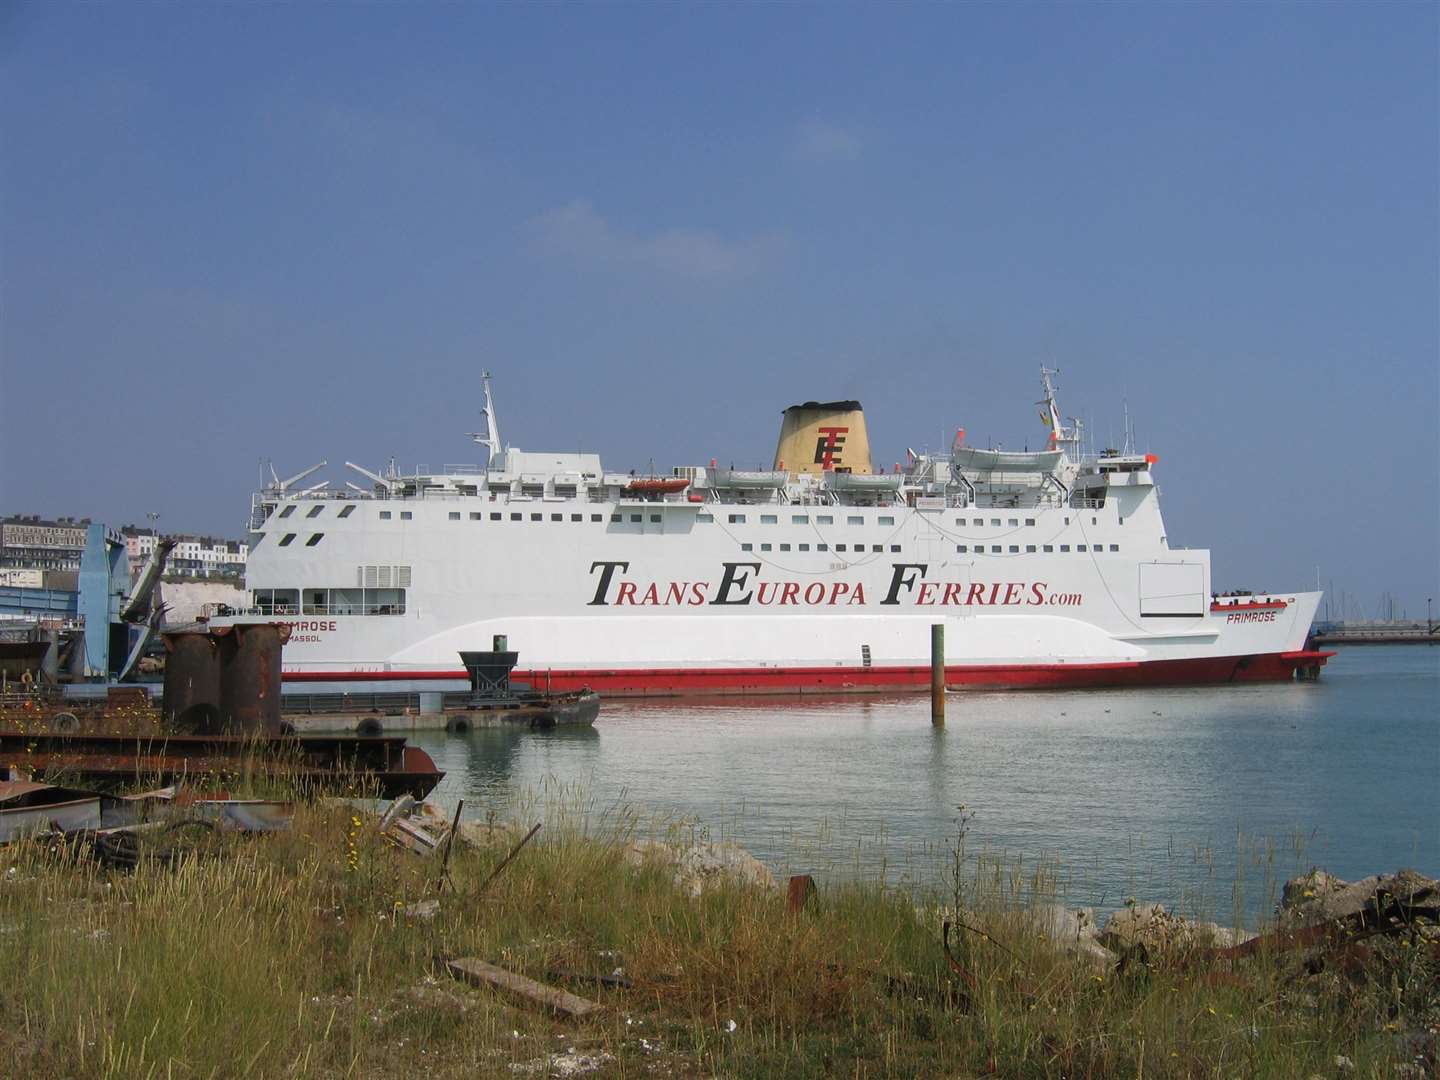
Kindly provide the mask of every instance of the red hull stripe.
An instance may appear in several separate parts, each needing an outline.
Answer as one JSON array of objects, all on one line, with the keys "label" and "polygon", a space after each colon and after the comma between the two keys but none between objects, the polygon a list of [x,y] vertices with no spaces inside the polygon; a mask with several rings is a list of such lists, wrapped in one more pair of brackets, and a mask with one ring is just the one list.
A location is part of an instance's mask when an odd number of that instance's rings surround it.
[{"label": "red hull stripe", "polygon": [[[702,694],[879,692],[917,690],[930,686],[929,666],[850,667],[732,668],[687,668],[515,670],[513,678],[556,693],[587,688],[613,696],[665,696]],[[1289,680],[1299,667],[1322,666],[1334,652],[1300,651],[1282,653],[1159,661],[1013,665],[946,666],[947,686],[1001,689],[1187,685]],[[466,679],[464,671],[310,672],[284,673],[286,682],[343,682]]]}]

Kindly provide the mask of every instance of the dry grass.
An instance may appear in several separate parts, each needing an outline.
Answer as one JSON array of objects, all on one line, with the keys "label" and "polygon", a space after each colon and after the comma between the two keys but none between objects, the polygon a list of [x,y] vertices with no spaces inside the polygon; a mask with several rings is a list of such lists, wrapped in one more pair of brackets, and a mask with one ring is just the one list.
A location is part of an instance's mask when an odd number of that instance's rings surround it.
[{"label": "dry grass", "polygon": [[[1440,996],[1440,975],[1430,954],[1394,942],[1360,974],[1306,974],[1282,957],[1219,972],[1177,952],[1121,974],[1101,972],[1037,937],[1017,907],[1047,894],[1046,876],[990,871],[995,888],[972,887],[966,920],[991,936],[963,933],[956,956],[977,982],[973,994],[948,966],[939,944],[940,901],[862,884],[822,889],[816,909],[787,916],[783,894],[729,885],[692,900],[656,865],[631,868],[624,858],[634,823],[623,815],[596,822],[552,811],[546,828],[484,896],[477,887],[507,848],[503,835],[489,849],[457,849],[437,918],[409,919],[404,906],[434,895],[434,864],[389,847],[367,819],[336,803],[303,804],[290,834],[221,838],[176,864],[144,863],[131,874],[110,873],[37,843],[9,849],[0,863],[0,962],[7,976],[0,992],[0,1048],[9,1075],[146,1077],[543,1076],[584,1055],[600,1063],[599,1075],[833,1076],[1330,1076],[1343,1054],[1359,1075],[1392,1076],[1415,1055],[1396,1032],[1424,1023],[1423,1010]],[[436,955],[475,955],[544,981],[556,969],[600,975],[621,967],[635,986],[622,990],[572,987],[611,1006],[603,1018],[581,1025],[559,1022],[437,973]]]}]

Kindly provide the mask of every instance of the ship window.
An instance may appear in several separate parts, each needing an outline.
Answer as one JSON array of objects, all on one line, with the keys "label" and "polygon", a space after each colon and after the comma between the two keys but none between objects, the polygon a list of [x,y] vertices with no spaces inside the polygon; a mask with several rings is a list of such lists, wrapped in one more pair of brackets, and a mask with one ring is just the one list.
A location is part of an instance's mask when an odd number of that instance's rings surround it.
[{"label": "ship window", "polygon": [[1112,552],[1118,552],[1120,549],[1118,544],[1111,544],[1108,549]]},{"label": "ship window", "polygon": [[847,517],[847,524],[853,526],[865,524],[863,516],[852,516]]},{"label": "ship window", "polygon": [[1054,549],[1053,545],[1045,544],[1047,545],[1043,545],[1043,551],[1046,553],[1053,553]]},{"label": "ship window", "polygon": [[1025,526],[1030,527],[1035,525],[1036,523],[1035,519],[1031,518],[1028,518],[1024,520]]},{"label": "ship window", "polygon": [[483,514],[480,512],[470,512],[468,516],[470,521],[479,521],[483,520]]},{"label": "ship window", "polygon": [[591,522],[601,522],[603,516],[597,513],[591,515]]},{"label": "ship window", "polygon": [[279,546],[288,546],[295,538],[296,534],[288,533],[283,536],[279,542]]},{"label": "ship window", "polygon": [[1064,521],[1064,523],[1067,527],[1070,523],[1070,518],[1065,516]]},{"label": "ship window", "polygon": [[712,514],[706,513],[699,513],[696,518],[697,522],[704,522],[706,523],[713,522],[714,518]]},{"label": "ship window", "polygon": [[807,543],[802,543],[798,545],[798,550],[804,552],[808,552],[810,549],[810,545]]},{"label": "ship window", "polygon": [[390,520],[392,516],[391,511],[379,511],[379,518],[382,520]]},{"label": "ship window", "polygon": [[307,518],[314,518],[323,512],[324,506],[322,505],[316,505],[310,509],[307,515]]},{"label": "ship window", "polygon": [[309,537],[306,543],[306,547],[313,547],[319,544],[325,534],[321,533],[315,533]]},{"label": "ship window", "polygon": [[342,519],[348,517],[355,509],[355,504],[346,504],[341,510],[337,516]]},{"label": "ship window", "polygon": [[293,504],[292,505],[288,505],[278,514],[279,518],[286,518],[292,515],[295,508]]},{"label": "ship window", "polygon": [[808,515],[792,515],[792,524],[808,524],[809,520]]},{"label": "ship window", "polygon": [[1035,545],[1026,545],[1025,549],[1027,553],[1035,553],[1037,549]]},{"label": "ship window", "polygon": [[816,550],[820,552],[825,552],[829,550],[828,544],[821,543],[816,545]]},{"label": "ship window", "polygon": [[1080,544],[1076,546],[1077,552],[1084,552],[1087,550],[1086,545]]},{"label": "ship window", "polygon": [[448,512],[448,520],[457,521],[461,520],[461,512]]},{"label": "ship window", "polygon": [[772,545],[768,543],[761,543],[761,552],[767,552],[772,550]]},{"label": "ship window", "polygon": [[583,522],[584,516],[583,514],[575,513],[571,513],[570,519],[572,523],[577,522]]},{"label": "ship window", "polygon": [[844,544],[837,544],[834,549],[838,552],[844,552],[847,550],[847,546]]},{"label": "ship window", "polygon": [[633,514],[629,516],[632,523],[641,523],[644,515],[638,514]]},{"label": "ship window", "polygon": [[753,551],[753,544],[749,543],[742,543],[741,548],[742,551]]},{"label": "ship window", "polygon": [[1019,553],[1019,545],[1009,545],[1008,550],[1011,553]]},{"label": "ship window", "polygon": [[401,520],[411,520],[413,515],[412,516],[412,512],[406,511],[401,511],[400,516]]},{"label": "ship window", "polygon": [[1067,544],[1063,544],[1058,547],[1061,552],[1069,552],[1071,547]]},{"label": "ship window", "polygon": [[1094,525],[1098,524],[1098,520],[1096,517],[1092,516],[1092,525]]},{"label": "ship window", "polygon": [[967,553],[967,545],[960,544],[956,546],[957,553]]},{"label": "ship window", "polygon": [[791,545],[787,543],[783,543],[779,545],[779,550],[783,552],[787,552],[791,550]]},{"label": "ship window", "polygon": [[490,512],[490,520],[494,521],[498,521],[503,520],[503,514],[499,512]]},{"label": "ship window", "polygon": [[564,515],[560,513],[551,513],[551,520],[554,522],[564,522]]},{"label": "ship window", "polygon": [[1002,551],[1002,547],[999,545],[992,545],[989,551],[993,554],[1000,554]]},{"label": "ship window", "polygon": [[828,525],[833,524],[833,515],[819,515],[816,519],[817,523],[823,525]]},{"label": "ship window", "polygon": [[537,522],[543,521],[544,515],[541,513],[532,512],[530,515],[530,521]]},{"label": "ship window", "polygon": [[623,516],[618,513],[613,513],[610,517],[611,523],[619,523],[623,521]]},{"label": "ship window", "polygon": [[510,516],[510,520],[515,521],[519,521],[523,520],[523,515],[518,512],[511,512]]},{"label": "ship window", "polygon": [[893,526],[895,522],[893,516],[882,516],[878,518],[878,524],[882,526]]},{"label": "ship window", "polygon": [[875,544],[877,545],[872,545],[872,552],[879,553],[884,551],[883,545]]},{"label": "ship window", "polygon": [[650,523],[661,523],[661,515],[657,514],[650,514]]},{"label": "ship window", "polygon": [[777,515],[769,514],[762,514],[760,520],[761,524],[777,524],[778,519]]},{"label": "ship window", "polygon": [[728,515],[728,522],[732,524],[744,524],[746,519],[744,514],[735,514],[733,513]]},{"label": "ship window", "polygon": [[891,545],[890,550],[897,553],[901,551],[901,545]]},{"label": "ship window", "polygon": [[1018,527],[1019,523],[1018,519],[1008,519],[1008,526],[1013,527]]},{"label": "ship window", "polygon": [[[1001,519],[991,519],[990,523],[992,527],[999,527],[1001,524]],[[976,523],[984,523],[982,518],[981,521]]]}]

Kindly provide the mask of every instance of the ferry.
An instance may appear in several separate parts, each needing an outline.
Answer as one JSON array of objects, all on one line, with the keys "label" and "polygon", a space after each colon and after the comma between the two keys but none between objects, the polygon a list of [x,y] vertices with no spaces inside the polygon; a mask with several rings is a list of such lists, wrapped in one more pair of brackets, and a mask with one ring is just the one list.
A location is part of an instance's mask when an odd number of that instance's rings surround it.
[{"label": "ferry", "polygon": [[484,464],[379,471],[345,462],[365,483],[302,485],[325,461],[284,480],[275,474],[252,499],[246,609],[215,617],[215,623],[262,620],[291,624],[282,673],[287,691],[463,689],[468,683],[458,656],[504,635],[521,660],[513,678],[556,692],[588,688],[613,696],[907,691],[929,687],[931,625],[944,624],[946,684],[953,688],[1066,688],[1280,681],[1316,675],[1330,654],[1306,646],[1321,593],[1296,591],[1217,596],[1208,551],[1172,546],[1161,513],[1154,455],[1126,449],[1083,454],[1081,422],[1061,417],[1053,371],[1042,367],[1044,446],[1034,452],[971,447],[961,428],[944,452],[912,452],[891,471],[873,468],[862,408],[856,401],[807,402],[785,409],[773,467],[748,471],[707,463],[649,475],[606,471],[598,454],[530,451],[502,443],[488,373],[483,374],[485,432],[470,435],[487,452]]}]

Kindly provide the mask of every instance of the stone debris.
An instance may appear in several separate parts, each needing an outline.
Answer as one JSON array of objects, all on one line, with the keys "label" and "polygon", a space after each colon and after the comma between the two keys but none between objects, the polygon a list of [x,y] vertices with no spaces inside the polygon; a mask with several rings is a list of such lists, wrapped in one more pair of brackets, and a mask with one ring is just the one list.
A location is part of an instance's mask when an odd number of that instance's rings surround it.
[{"label": "stone debris", "polygon": [[1159,951],[1214,947],[1229,947],[1251,939],[1256,935],[1209,922],[1188,919],[1159,904],[1149,903],[1133,903],[1112,913],[1107,919],[1099,935],[1100,942],[1118,953],[1142,944],[1150,951]]},{"label": "stone debris", "polygon": [[[1307,873],[1288,881],[1284,886],[1279,907],[1280,923],[1286,927],[1297,927],[1353,918],[1368,910],[1375,910],[1378,903],[1388,898],[1409,908],[1440,908],[1440,882],[1409,869],[1386,875],[1374,875],[1349,883],[1315,867]],[[1420,932],[1427,937],[1435,937],[1434,923],[1420,927]]]},{"label": "stone debris", "polygon": [[404,906],[403,913],[407,918],[415,920],[432,920],[438,915],[440,908],[440,901],[436,899],[429,899],[411,903]]},{"label": "stone debris", "polygon": [[511,1063],[510,1070],[518,1074],[539,1074],[566,1077],[580,1076],[597,1071],[617,1060],[610,1053],[603,1051],[587,1053],[572,1049],[568,1051],[526,1061]]},{"label": "stone debris", "polygon": [[1032,928],[1062,950],[1087,960],[1099,969],[1112,968],[1118,957],[1100,942],[1093,908],[1070,908],[1057,904],[1037,904],[1026,912]]},{"label": "stone debris", "polygon": [[678,846],[654,840],[643,839],[632,842],[625,853],[625,862],[638,868],[649,862],[672,866],[675,884],[693,897],[699,897],[708,888],[724,883],[767,889],[778,888],[775,877],[764,864],[733,842],[710,843],[704,842]]}]

